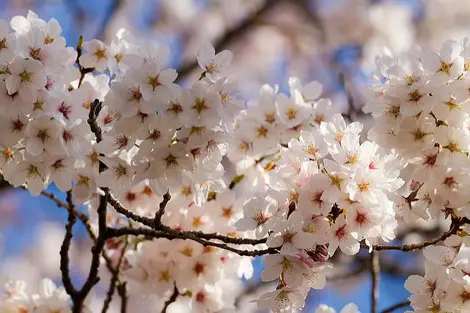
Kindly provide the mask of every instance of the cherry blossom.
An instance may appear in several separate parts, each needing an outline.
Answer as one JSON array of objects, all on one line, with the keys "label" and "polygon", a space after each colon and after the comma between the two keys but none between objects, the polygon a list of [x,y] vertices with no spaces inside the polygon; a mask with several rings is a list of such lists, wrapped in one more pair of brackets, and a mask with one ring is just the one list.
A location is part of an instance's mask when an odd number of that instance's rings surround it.
[{"label": "cherry blossom", "polygon": [[[198,80],[177,84],[178,71],[167,66],[171,51],[164,45],[138,41],[127,31],[121,28],[110,44],[94,39],[78,42],[78,49],[67,47],[57,20],[44,21],[31,11],[26,17],[14,17],[10,24],[0,19],[0,148],[0,171],[10,185],[27,189],[32,195],[49,194],[45,189],[52,184],[67,195],[65,203],[49,196],[67,209],[69,216],[63,248],[73,235],[74,214],[86,225],[93,243],[92,264],[119,265],[120,269],[108,271],[122,288],[127,283],[130,302],[153,303],[144,310],[160,310],[170,303],[185,312],[215,312],[233,309],[237,297],[232,291],[240,286],[242,277],[249,278],[253,273],[252,256],[265,255],[262,281],[275,281],[275,287],[254,300],[260,308],[282,313],[302,310],[309,290],[325,288],[332,264],[327,261],[336,254],[357,255],[362,246],[371,250],[391,249],[405,251],[423,248],[425,274],[409,276],[405,284],[411,305],[416,312],[465,312],[470,310],[469,214],[469,115],[468,42],[446,41],[437,52],[417,49],[398,59],[388,54],[378,58],[372,85],[364,93],[364,111],[372,114],[374,125],[365,139],[362,124],[336,112],[333,101],[322,97],[323,86],[317,81],[302,83],[299,78],[290,77],[286,93],[277,86],[262,85],[258,98],[245,102],[229,69],[233,54],[228,49],[217,53],[212,45],[205,43],[195,57],[203,71]],[[90,290],[71,292],[68,262],[61,251],[64,287],[58,287],[49,279],[42,280],[38,294],[28,292],[23,281],[5,283],[0,296],[0,312],[67,313],[77,308],[90,313]],[[435,219],[450,220],[450,230],[436,240],[419,245],[379,246],[395,239],[395,232],[400,226]],[[91,283],[104,273],[101,268],[91,268]],[[357,306],[349,303],[340,313],[358,313]],[[332,308],[322,305],[316,313],[335,313]],[[78,204],[86,206],[88,214],[76,209]]]}]

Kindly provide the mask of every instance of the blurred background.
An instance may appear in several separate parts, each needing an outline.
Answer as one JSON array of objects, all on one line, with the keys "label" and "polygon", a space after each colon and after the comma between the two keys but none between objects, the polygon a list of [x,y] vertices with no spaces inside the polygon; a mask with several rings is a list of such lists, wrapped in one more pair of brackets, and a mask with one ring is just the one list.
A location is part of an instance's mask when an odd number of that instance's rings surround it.
[{"label": "blurred background", "polygon": [[[109,42],[120,27],[128,28],[135,37],[167,44],[172,52],[169,66],[176,68],[183,84],[196,80],[200,75],[194,55],[202,43],[209,41],[219,50],[230,49],[234,54],[231,77],[238,79],[240,92],[245,99],[257,98],[261,84],[278,84],[281,91],[286,91],[289,76],[296,76],[305,82],[316,80],[324,85],[324,96],[331,98],[338,110],[351,113],[367,126],[370,121],[361,112],[363,90],[368,86],[368,77],[373,73],[375,56],[389,50],[396,54],[403,53],[416,44],[426,48],[437,48],[447,39],[462,40],[470,29],[470,1],[462,0],[212,0],[0,0],[0,18],[9,20],[16,15],[25,15],[31,9],[44,19],[56,18],[60,23],[69,46],[74,46],[81,34],[88,40],[96,38]],[[8,278],[25,280],[34,286],[45,275],[60,283],[59,262],[59,249],[63,238],[66,213],[47,198],[30,196],[26,191],[12,189],[4,185],[0,191],[0,281]],[[335,269],[325,290],[311,292],[304,312],[312,312],[319,303],[330,305],[338,311],[346,304],[355,301],[363,313],[369,312],[370,286],[368,256],[364,253],[352,258],[337,254],[333,260]],[[382,271],[379,306],[380,311],[409,297],[402,284],[408,275],[422,272],[420,255],[389,252],[381,254]],[[443,227],[440,220],[400,228],[396,242],[413,242],[437,236]],[[74,279],[79,280],[87,269],[90,245],[83,230],[77,226],[72,253]],[[246,282],[237,302],[237,312],[256,312],[253,304],[247,302],[263,291],[259,277],[263,261],[255,260],[256,274],[254,278]],[[53,185],[48,190],[60,194]]]}]

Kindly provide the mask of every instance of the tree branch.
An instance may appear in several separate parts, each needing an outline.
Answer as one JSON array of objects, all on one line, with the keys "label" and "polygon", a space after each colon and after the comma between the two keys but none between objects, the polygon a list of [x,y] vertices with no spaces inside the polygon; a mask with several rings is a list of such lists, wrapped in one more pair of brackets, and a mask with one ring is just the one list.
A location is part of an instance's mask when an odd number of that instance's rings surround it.
[{"label": "tree branch", "polygon": [[140,223],[153,229],[173,234],[179,234],[186,237],[196,236],[199,238],[207,240],[219,240],[228,243],[240,245],[243,244],[254,245],[266,243],[267,238],[260,239],[238,238],[226,236],[215,233],[206,233],[198,231],[177,231],[168,226],[161,224],[155,227],[154,219],[148,218],[134,213],[126,208],[110,193],[109,188],[103,187],[102,189],[108,197],[108,202],[118,213],[122,214],[128,218]]},{"label": "tree branch", "polygon": [[164,303],[164,306],[161,312],[162,313],[166,313],[169,306],[170,305],[176,301],[178,296],[180,294],[177,288],[176,284],[174,284],[174,289],[172,294],[168,300]]},{"label": "tree branch", "polygon": [[90,128],[90,129],[95,135],[97,143],[101,142],[102,140],[102,131],[98,124],[96,120],[100,113],[102,108],[102,103],[97,99],[95,99],[91,104],[88,118],[87,123],[89,124]]},{"label": "tree branch", "polygon": [[371,313],[377,313],[377,304],[379,296],[379,291],[380,269],[380,264],[379,255],[377,251],[373,250],[370,255],[371,265],[370,263],[371,280],[372,284],[371,297]]},{"label": "tree branch", "polygon": [[126,313],[127,311],[127,301],[128,299],[126,286],[128,285],[126,283],[122,283],[117,287],[118,293],[121,299],[121,313]]},{"label": "tree branch", "polygon": [[83,35],[80,35],[79,39],[78,40],[76,49],[77,53],[76,63],[80,72],[80,76],[77,88],[80,88],[81,84],[82,84],[86,74],[88,73],[92,73],[94,70],[94,68],[85,68],[80,64],[80,60],[79,60],[81,56],[83,51],[83,47],[82,47],[84,39]]},{"label": "tree branch", "polygon": [[[106,220],[107,218],[107,194],[100,196],[100,201],[97,209],[98,221],[98,235],[91,250],[92,252],[92,258],[90,268],[87,279],[80,290],[75,295],[73,299],[74,304],[73,307],[73,313],[82,313],[83,303],[88,294],[93,287],[99,280],[99,275],[100,256],[103,252],[106,240],[107,224]],[[96,99],[92,104],[90,109],[88,121],[91,131],[95,134],[97,142],[102,141],[102,135],[101,130],[96,121],[103,105]],[[99,173],[105,170],[106,166],[100,160],[99,169]]]},{"label": "tree branch", "polygon": [[268,254],[274,254],[280,252],[275,248],[271,248],[260,250],[243,250],[232,247],[225,243],[219,243],[202,239],[195,235],[190,232],[182,232],[173,230],[170,228],[171,231],[157,231],[153,229],[147,228],[135,228],[123,227],[118,229],[114,228],[108,228],[106,238],[108,239],[127,235],[140,236],[140,235],[145,236],[149,238],[166,238],[171,240],[174,239],[191,240],[199,243],[205,247],[207,246],[211,246],[215,247],[232,252],[244,256],[258,256]]},{"label": "tree branch", "polygon": [[[56,206],[62,208],[66,209],[71,212],[86,225],[89,224],[89,219],[87,215],[77,210],[76,209],[74,205],[72,206],[62,201],[56,197],[53,193],[45,191],[41,191],[41,195],[55,202]],[[27,190],[27,189],[26,185],[20,185],[20,188]]]},{"label": "tree branch", "polygon": [[153,223],[154,225],[154,227],[159,227],[161,224],[162,226],[161,220],[163,216],[165,213],[165,209],[168,202],[170,201],[171,197],[171,196],[168,190],[164,195],[163,197],[163,201],[161,202],[159,206],[159,210],[156,212]]},{"label": "tree branch", "polygon": [[[262,16],[274,8],[278,3],[282,2],[282,0],[266,0],[262,6],[248,16],[242,21],[239,24],[228,30],[219,38],[215,40],[214,45],[215,51],[219,51],[224,49],[228,45],[234,42],[239,38],[250,32],[257,24]],[[179,81],[199,66],[197,60],[193,60],[181,66],[181,68],[177,70],[178,74],[176,81]]]},{"label": "tree branch", "polygon": [[60,251],[60,267],[63,285],[67,293],[74,299],[77,292],[71,280],[70,271],[69,264],[70,266],[69,252],[73,235],[73,227],[76,222],[76,217],[72,210],[74,207],[72,200],[72,195],[71,191],[67,191],[68,213],[68,219],[67,223],[65,227],[66,231]]},{"label": "tree branch", "polygon": [[118,285],[121,285],[119,281],[119,275],[120,275],[123,262],[126,250],[127,250],[128,244],[128,239],[126,236],[125,240],[124,245],[121,251],[116,268],[113,268],[111,260],[107,261],[107,266],[110,271],[112,275],[111,279],[110,280],[110,284],[105,298],[103,307],[102,312],[103,313],[107,312],[108,309],[113,297],[115,290]]},{"label": "tree branch", "polygon": [[469,222],[465,217],[460,219],[453,219],[450,229],[442,234],[437,238],[419,243],[403,245],[373,245],[373,250],[377,251],[386,250],[400,250],[406,252],[422,249],[428,246],[437,244],[438,242],[443,241],[454,234],[458,232],[461,226]]},{"label": "tree branch", "polygon": [[406,301],[401,302],[387,308],[380,313],[390,313],[400,308],[406,307],[410,306],[410,301],[406,300]]}]

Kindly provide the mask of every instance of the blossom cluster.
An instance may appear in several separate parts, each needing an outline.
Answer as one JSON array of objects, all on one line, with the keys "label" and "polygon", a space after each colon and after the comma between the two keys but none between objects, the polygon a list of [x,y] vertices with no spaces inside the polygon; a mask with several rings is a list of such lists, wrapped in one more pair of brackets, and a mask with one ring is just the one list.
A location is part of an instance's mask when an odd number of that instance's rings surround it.
[{"label": "blossom cluster", "polygon": [[[70,312],[69,302],[70,296],[65,291],[63,287],[58,287],[49,279],[43,279],[40,283],[39,294],[32,294],[28,291],[25,283],[21,281],[12,281],[7,283],[1,288],[0,301],[0,312],[27,312],[34,313],[57,312],[63,313]],[[84,313],[92,313],[88,310],[85,310]]]},{"label": "blossom cluster", "polygon": [[[202,72],[198,81],[179,86],[176,69],[166,68],[170,54],[168,47],[135,40],[126,30],[120,30],[109,45],[97,40],[79,41],[76,48],[67,47],[59,25],[54,19],[46,22],[30,11],[27,17],[16,17],[9,23],[0,20],[0,129],[4,135],[0,138],[1,174],[11,185],[28,189],[34,195],[39,195],[52,183],[67,194],[69,215],[73,214],[74,204],[86,204],[89,210],[88,231],[104,242],[102,251],[92,251],[107,262],[116,263],[120,281],[127,284],[130,299],[140,299],[129,304],[135,312],[147,299],[155,310],[166,310],[169,302],[184,306],[184,312],[216,312],[234,307],[237,295],[230,291],[239,285],[241,277],[249,278],[253,272],[250,256],[265,255],[262,281],[277,281],[276,288],[257,299],[258,308],[285,313],[302,309],[310,289],[323,289],[332,264],[328,260],[339,250],[348,255],[358,254],[362,244],[372,250],[376,243],[393,241],[398,223],[396,212],[406,221],[435,218],[441,211],[450,216],[457,231],[468,216],[470,200],[464,191],[468,187],[469,129],[469,95],[470,43],[446,42],[439,52],[412,51],[404,60],[386,56],[378,58],[379,75],[366,100],[365,111],[372,113],[376,123],[367,140],[360,139],[363,126],[360,122],[347,123],[343,116],[335,111],[331,101],[321,97],[322,85],[317,82],[302,84],[298,78],[290,78],[288,95],[275,86],[262,85],[258,99],[245,103],[237,93],[237,83],[229,76],[232,53],[227,50],[217,53],[209,43],[203,46],[196,57]],[[470,292],[466,231],[446,240],[447,246],[429,247],[423,252],[428,260],[425,278],[411,277],[405,286],[413,293],[411,303],[417,312],[442,306],[448,312],[465,311]],[[67,293],[47,279],[42,282],[40,295],[28,296],[22,282],[8,282],[0,295],[1,312],[70,312],[77,293]],[[132,236],[106,236],[123,231],[135,230]],[[351,303],[340,312],[358,312],[357,307]],[[322,305],[316,312],[334,312]]]},{"label": "blossom cluster", "polygon": [[[468,254],[468,223],[469,212],[468,204],[470,199],[466,191],[469,186],[468,176],[470,143],[468,121],[469,123],[469,41],[458,42],[449,40],[436,52],[417,48],[398,58],[388,55],[377,58],[378,70],[375,83],[367,95],[368,102],[364,108],[366,112],[372,113],[376,124],[368,134],[378,145],[398,155],[403,161],[405,165],[400,175],[406,182],[394,197],[395,211],[407,222],[413,222],[420,219],[429,220],[441,216],[452,217],[451,230],[454,234],[445,241],[445,246],[429,246],[423,252],[425,259],[425,276],[411,275],[404,286],[413,294],[410,298],[411,305],[416,312],[468,312],[469,289]],[[464,228],[459,230],[459,224]]]},{"label": "blossom cluster", "polygon": [[416,275],[411,275],[405,283],[405,288],[412,294],[409,298],[411,305],[415,312],[467,312],[470,308],[470,266],[469,262],[470,252],[468,237],[456,235],[454,235],[445,240],[445,245],[439,246],[430,246],[424,249],[423,253],[425,260],[425,271],[424,276]]},{"label": "blossom cluster", "polygon": [[[27,18],[18,16],[12,19],[11,28],[15,31],[11,32],[8,23],[2,20],[0,24],[0,96],[2,135],[0,147],[2,157],[0,165],[4,178],[16,187],[26,182],[31,193],[37,195],[51,182],[55,182],[60,189],[65,191],[71,188],[76,156],[86,149],[81,147],[88,142],[87,135],[91,133],[86,124],[86,110],[83,106],[88,95],[85,89],[69,91],[69,87],[75,76],[79,75],[78,70],[73,67],[77,54],[74,48],[65,47],[65,39],[60,36],[61,30],[60,25],[54,19],[46,23],[31,12]],[[92,97],[99,96],[91,93]]]},{"label": "blossom cluster", "polygon": [[[178,73],[173,69],[164,69],[170,52],[166,47],[133,41],[125,30],[120,31],[109,46],[98,40],[80,42],[77,51],[66,47],[56,20],[44,22],[31,12],[27,18],[17,17],[11,21],[12,33],[4,22],[5,47],[2,51],[6,122],[9,132],[3,147],[2,171],[5,179],[15,186],[25,185],[35,195],[39,194],[52,182],[63,192],[72,190],[77,203],[88,203],[93,218],[104,187],[130,210],[144,217],[153,217],[165,194],[172,194],[161,221],[173,230],[212,232],[233,237],[249,237],[264,238],[274,254],[267,256],[263,280],[279,280],[276,291],[263,295],[257,305],[277,311],[294,310],[302,307],[309,288],[322,289],[326,282],[325,273],[332,266],[325,261],[339,248],[347,254],[356,254],[363,239],[369,245],[381,238],[387,241],[393,238],[396,225],[392,203],[388,196],[403,184],[398,177],[402,164],[392,154],[387,154],[370,141],[360,143],[361,123],[347,125],[342,116],[334,113],[331,101],[320,98],[322,87],[317,81],[304,85],[296,78],[289,79],[290,95],[278,92],[277,87],[263,86],[258,100],[245,104],[237,96],[235,82],[224,75],[233,56],[228,50],[216,54],[212,46],[206,44],[197,55],[203,72],[200,79],[187,89],[174,83]],[[160,305],[177,289],[180,300],[189,297],[188,306],[196,311],[216,311],[229,306],[236,300],[220,286],[237,282],[239,277],[252,275],[251,263],[234,253],[201,245],[188,239],[141,241],[125,252],[123,276],[132,285],[131,296],[162,294]],[[102,102],[97,123],[102,132],[99,138],[91,131],[89,123],[97,101]],[[225,154],[235,166],[236,176],[227,181],[222,161]],[[108,213],[108,222],[118,227],[130,223],[123,215]],[[107,250],[116,259],[124,241],[109,242]]]},{"label": "blossom cluster", "polygon": [[239,230],[254,230],[257,238],[268,236],[266,243],[269,247],[279,249],[279,253],[266,256],[262,278],[266,281],[278,280],[278,288],[260,298],[258,305],[264,308],[270,307],[273,312],[289,312],[303,307],[309,288],[322,289],[325,284],[325,275],[332,266],[325,261],[339,248],[346,254],[353,255],[359,252],[362,239],[370,246],[380,239],[388,241],[394,238],[394,230],[397,224],[391,198],[403,182],[398,176],[403,163],[395,155],[386,153],[373,142],[367,141],[360,143],[359,136],[363,126],[358,121],[348,125],[340,114],[333,114],[329,101],[324,99],[316,100],[320,95],[320,85],[313,83],[302,86],[297,79],[290,79],[290,97],[276,92],[275,88],[264,86],[261,91],[260,99],[237,116],[233,139],[235,148],[229,150],[228,158],[236,165],[237,174],[241,181],[236,185],[235,190],[243,190],[243,194],[250,197],[243,207],[244,217],[235,224]]},{"label": "blossom cluster", "polygon": [[407,181],[395,199],[396,211],[408,222],[422,218],[426,220],[438,216],[441,211],[448,215],[463,217],[469,217],[468,203],[470,199],[465,191],[469,186],[468,173],[470,141],[468,124],[469,120],[469,56],[470,48],[468,40],[462,43],[454,41],[446,41],[438,52],[415,50],[400,58],[385,56],[378,58],[378,72],[376,84],[371,88],[364,111],[372,113],[376,124],[370,132],[370,137],[380,146],[392,150],[400,156],[407,164],[400,176]]},{"label": "blossom cluster", "polygon": [[[125,31],[120,31],[109,46],[97,40],[79,42],[77,49],[66,47],[57,21],[44,22],[31,12],[26,17],[15,17],[11,22],[12,33],[6,21],[1,23],[2,100],[4,136],[2,136],[2,175],[13,186],[25,186],[34,196],[39,194],[52,182],[63,192],[72,190],[76,202],[89,204],[91,216],[95,216],[101,189],[105,187],[130,209],[144,216],[154,215],[157,204],[167,192],[173,196],[162,222],[175,229],[216,231],[220,234],[237,235],[233,224],[237,216],[237,208],[228,206],[236,199],[228,190],[209,206],[203,207],[210,192],[226,190],[221,161],[227,150],[227,134],[231,130],[233,117],[241,108],[243,104],[232,91],[236,85],[222,74],[233,56],[228,50],[216,55],[211,45],[205,45],[197,57],[204,73],[199,81],[185,89],[174,83],[177,76],[175,69],[164,69],[170,51],[164,46],[133,42]],[[236,300],[222,302],[220,296],[224,289],[219,287],[225,280],[237,282],[243,274],[249,276],[253,266],[242,258],[235,258],[226,251],[207,248],[190,241],[172,242],[168,247],[171,253],[164,253],[164,243],[159,239],[152,242],[143,242],[126,254],[127,269],[123,274],[131,283],[135,281],[141,288],[132,288],[136,295],[142,295],[141,289],[165,295],[164,290],[172,291],[175,284],[180,292],[191,296],[190,307],[202,306],[205,310],[216,311]],[[97,122],[103,134],[99,141],[88,125],[90,111],[98,100],[103,104]],[[108,223],[121,226],[128,223],[127,219],[109,210]],[[116,247],[109,243],[111,255]],[[61,298],[67,306],[69,298]]]}]

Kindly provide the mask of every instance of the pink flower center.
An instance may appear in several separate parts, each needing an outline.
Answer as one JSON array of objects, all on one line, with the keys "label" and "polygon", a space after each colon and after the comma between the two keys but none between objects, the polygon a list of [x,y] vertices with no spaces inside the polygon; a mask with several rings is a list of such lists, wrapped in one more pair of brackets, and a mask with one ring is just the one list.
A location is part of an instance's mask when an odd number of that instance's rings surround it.
[{"label": "pink flower center", "polygon": [[342,226],[336,230],[335,235],[338,239],[344,239],[346,236],[346,230],[345,232],[346,225],[344,225]]},{"label": "pink flower center", "polygon": [[196,296],[196,301],[200,303],[201,303],[205,302],[206,298],[206,294],[202,291],[201,291],[197,293]]}]

